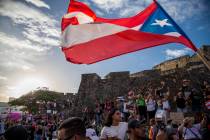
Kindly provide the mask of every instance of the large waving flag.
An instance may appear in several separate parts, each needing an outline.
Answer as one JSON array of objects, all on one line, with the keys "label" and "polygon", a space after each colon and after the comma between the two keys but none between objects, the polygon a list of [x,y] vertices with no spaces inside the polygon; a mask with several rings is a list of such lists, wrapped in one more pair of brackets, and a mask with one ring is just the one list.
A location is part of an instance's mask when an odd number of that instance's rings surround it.
[{"label": "large waving flag", "polygon": [[93,11],[86,5],[82,3],[77,1],[71,0],[68,10],[67,14],[63,17],[62,22],[62,50],[65,55],[67,60],[73,63],[80,64],[89,64],[93,63],[128,53],[164,44],[171,43],[181,43],[195,51],[197,51],[196,47],[193,44],[190,40],[182,30],[158,3],[155,1],[144,10],[138,14],[132,17],[126,18],[112,19],[108,19],[97,17]]}]

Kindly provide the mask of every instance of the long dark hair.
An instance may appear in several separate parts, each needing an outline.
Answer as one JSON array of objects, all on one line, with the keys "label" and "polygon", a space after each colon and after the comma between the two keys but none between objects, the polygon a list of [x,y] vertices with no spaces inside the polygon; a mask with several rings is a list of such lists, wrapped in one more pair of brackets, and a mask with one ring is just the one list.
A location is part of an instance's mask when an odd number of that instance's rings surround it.
[{"label": "long dark hair", "polygon": [[107,117],[104,125],[108,127],[110,127],[112,125],[113,121],[112,117],[115,113],[116,112],[120,110],[118,109],[115,108],[111,109],[111,110],[108,115]]}]

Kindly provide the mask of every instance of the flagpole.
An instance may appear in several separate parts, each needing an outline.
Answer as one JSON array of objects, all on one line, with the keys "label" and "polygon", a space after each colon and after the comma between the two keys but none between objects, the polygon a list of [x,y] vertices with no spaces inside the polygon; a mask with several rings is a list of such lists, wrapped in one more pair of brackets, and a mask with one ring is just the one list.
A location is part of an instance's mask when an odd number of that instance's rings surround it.
[{"label": "flagpole", "polygon": [[200,50],[199,48],[197,51],[198,58],[199,57],[205,65],[209,70],[210,72],[210,64],[209,63],[204,56]]}]

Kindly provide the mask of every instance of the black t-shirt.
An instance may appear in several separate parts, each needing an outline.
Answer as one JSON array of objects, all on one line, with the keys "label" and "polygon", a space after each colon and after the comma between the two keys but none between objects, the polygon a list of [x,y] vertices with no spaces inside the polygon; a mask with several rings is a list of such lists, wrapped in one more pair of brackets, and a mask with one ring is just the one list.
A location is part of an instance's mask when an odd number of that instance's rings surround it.
[{"label": "black t-shirt", "polygon": [[157,91],[156,89],[156,95],[157,95],[161,98],[163,98],[165,95],[167,91],[168,90],[164,87],[161,88],[160,87]]},{"label": "black t-shirt", "polygon": [[187,86],[182,86],[181,90],[183,93],[186,92],[191,92],[192,91],[191,87]]},{"label": "black t-shirt", "polygon": [[186,101],[183,97],[179,98],[181,97],[177,97],[176,102],[178,108],[185,108],[186,104],[185,106]]},{"label": "black t-shirt", "polygon": [[39,128],[36,133],[36,134],[41,135],[42,135],[43,130],[41,129],[43,128]]},{"label": "black t-shirt", "polygon": [[192,105],[200,105],[201,104],[202,96],[198,93],[191,93],[190,98],[192,102]]}]

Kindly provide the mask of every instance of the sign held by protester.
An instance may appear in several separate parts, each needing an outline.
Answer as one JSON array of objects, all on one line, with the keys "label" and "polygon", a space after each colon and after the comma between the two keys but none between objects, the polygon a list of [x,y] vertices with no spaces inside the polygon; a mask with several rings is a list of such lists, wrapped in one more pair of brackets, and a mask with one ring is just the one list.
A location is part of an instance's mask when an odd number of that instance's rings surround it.
[{"label": "sign held by protester", "polygon": [[184,119],[184,114],[181,112],[170,112],[170,117],[174,123],[178,124],[182,124]]}]

